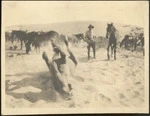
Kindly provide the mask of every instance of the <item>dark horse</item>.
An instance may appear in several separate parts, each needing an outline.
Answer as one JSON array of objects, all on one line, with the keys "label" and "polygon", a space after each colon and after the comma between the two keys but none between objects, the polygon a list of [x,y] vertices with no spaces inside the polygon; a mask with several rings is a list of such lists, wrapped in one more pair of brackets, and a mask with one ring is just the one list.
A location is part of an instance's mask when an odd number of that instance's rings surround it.
[{"label": "dark horse", "polygon": [[68,37],[68,41],[74,44],[78,44],[81,40],[84,40],[84,34],[82,33],[78,33],[80,34],[73,34],[73,36],[72,37]]},{"label": "dark horse", "polygon": [[28,54],[31,48],[31,43],[33,47],[34,45],[36,50],[36,52],[38,48],[40,53],[40,48],[42,43],[44,42],[48,42],[49,40],[49,36],[50,36],[49,32],[44,32],[42,33],[34,32],[35,31],[27,33],[27,41],[25,45],[26,45],[26,53]]},{"label": "dark horse", "polygon": [[5,32],[5,38],[6,42],[11,41],[11,33],[9,32]]},{"label": "dark horse", "polygon": [[12,44],[17,38],[19,42],[20,39],[21,44],[21,48],[22,50],[23,42],[25,43],[27,40],[27,35],[26,31],[16,30],[12,30],[11,36],[12,40]]},{"label": "dark horse", "polygon": [[130,35],[125,35],[123,40],[121,41],[120,46],[121,48],[124,44],[126,50],[132,49],[132,51],[135,51],[137,46],[137,41],[139,40],[135,37],[129,36]]},{"label": "dark horse", "polygon": [[125,48],[125,49],[130,50],[131,48],[132,51],[136,51],[137,46],[141,45],[143,52],[143,56],[144,54],[144,37],[142,32],[139,36],[135,37],[129,36],[130,35],[125,35],[124,39],[121,41],[120,46],[121,48],[124,44]]},{"label": "dark horse", "polygon": [[116,31],[117,31],[115,27],[114,28],[113,23],[110,24],[107,24],[106,32],[107,30],[106,34],[106,38],[110,39],[109,40],[108,42],[107,53],[108,61],[110,59],[109,52],[109,48],[111,47],[112,54],[114,49],[114,60],[116,60],[116,42],[117,44]]},{"label": "dark horse", "polygon": [[82,33],[78,33],[80,34],[74,34],[74,35],[77,39],[77,43],[80,43],[78,42],[84,39],[84,34]]},{"label": "dark horse", "polygon": [[38,34],[39,33],[32,31],[34,32],[31,32],[27,33],[27,36],[25,44],[26,48],[26,52],[28,55],[29,51],[31,51],[31,44],[34,42],[35,38]]},{"label": "dark horse", "polygon": [[28,55],[29,51],[31,51],[31,46],[30,48],[31,44],[35,41],[35,37],[39,34],[38,33],[33,31],[34,32],[29,32],[27,33],[26,31],[18,30],[12,30],[11,36],[12,40],[11,38],[12,42],[12,43],[17,40],[21,42],[21,50],[24,42],[26,48],[26,52]]},{"label": "dark horse", "polygon": [[139,41],[137,42],[137,46],[141,44],[143,52],[143,56],[145,56],[144,41],[144,36],[142,32],[139,36]]}]

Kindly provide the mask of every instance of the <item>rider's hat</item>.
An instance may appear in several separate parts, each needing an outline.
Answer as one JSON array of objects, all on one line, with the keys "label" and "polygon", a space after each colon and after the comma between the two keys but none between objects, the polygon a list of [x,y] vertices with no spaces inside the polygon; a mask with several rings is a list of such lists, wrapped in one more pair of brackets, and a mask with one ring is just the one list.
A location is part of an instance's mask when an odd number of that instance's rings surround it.
[{"label": "rider's hat", "polygon": [[88,27],[89,28],[94,28],[94,26],[90,24]]}]

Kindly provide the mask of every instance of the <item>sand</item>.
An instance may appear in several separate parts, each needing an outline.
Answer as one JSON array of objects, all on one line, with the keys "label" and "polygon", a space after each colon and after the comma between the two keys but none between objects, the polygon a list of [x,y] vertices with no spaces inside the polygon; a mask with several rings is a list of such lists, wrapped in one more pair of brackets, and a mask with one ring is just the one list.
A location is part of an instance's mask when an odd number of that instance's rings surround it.
[{"label": "sand", "polygon": [[[66,100],[61,97],[54,89],[53,91],[52,83],[50,75],[51,75],[42,57],[42,53],[46,48],[42,48],[40,53],[36,53],[33,49],[29,56],[25,54],[25,50],[17,50],[15,51],[6,49],[6,61],[5,72],[6,70],[5,78],[5,82],[6,86],[5,88],[6,92],[5,99],[5,104],[6,108],[68,108],[105,108],[113,107],[118,108],[122,107],[131,108],[129,107],[141,108],[145,106],[145,96],[144,92],[145,88],[144,83],[145,83],[144,68],[144,57],[142,52],[133,52],[118,48],[117,51],[117,60],[114,60],[112,56],[108,62],[106,48],[101,48],[97,49],[96,54],[96,59],[91,58],[91,60],[87,60],[87,54],[86,43],[82,43],[76,47],[72,47],[72,51],[75,53],[79,63],[74,72],[73,76],[71,76],[69,80],[73,88],[71,100]],[[49,51],[49,58],[53,53]],[[93,54],[91,51],[91,57]],[[18,55],[16,54],[21,53]]]}]

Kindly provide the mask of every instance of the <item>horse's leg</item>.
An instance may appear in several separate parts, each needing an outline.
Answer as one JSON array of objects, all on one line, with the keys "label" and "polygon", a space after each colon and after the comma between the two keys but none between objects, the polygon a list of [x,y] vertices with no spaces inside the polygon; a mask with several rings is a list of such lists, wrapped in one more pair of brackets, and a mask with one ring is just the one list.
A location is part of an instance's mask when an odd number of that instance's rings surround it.
[{"label": "horse's leg", "polygon": [[36,54],[37,52],[37,45],[36,47]]},{"label": "horse's leg", "polygon": [[145,56],[145,52],[144,45],[142,45],[143,52],[143,56]]},{"label": "horse's leg", "polygon": [[17,38],[17,39],[19,43],[19,38]]},{"label": "horse's leg", "polygon": [[131,49],[133,50],[131,50],[133,53],[134,49],[134,42],[132,40],[131,45]]},{"label": "horse's leg", "polygon": [[14,38],[11,39],[12,45],[14,41]]},{"label": "horse's leg", "polygon": [[88,59],[90,59],[90,45],[89,43],[87,47],[88,51]]},{"label": "horse's leg", "polygon": [[107,55],[109,61],[110,59],[109,52],[110,44],[108,44],[107,51]]},{"label": "horse's leg", "polygon": [[125,41],[125,50],[127,50],[127,41]]},{"label": "horse's leg", "polygon": [[29,51],[31,51],[31,42],[29,45]]},{"label": "horse's leg", "polygon": [[116,42],[114,45],[114,49],[113,47],[114,51],[114,60],[116,60]]},{"label": "horse's leg", "polygon": [[134,51],[136,51],[137,45],[137,41],[135,39],[134,47]]},{"label": "horse's leg", "polygon": [[40,46],[38,48],[39,50],[39,54],[40,52]]},{"label": "horse's leg", "polygon": [[75,67],[78,63],[78,62],[75,56],[72,52],[72,50],[71,52],[68,48],[68,50],[70,57],[69,57],[75,65]]},{"label": "horse's leg", "polygon": [[94,42],[92,47],[93,49],[93,55],[96,60],[96,53],[95,44]]},{"label": "horse's leg", "polygon": [[34,44],[34,53],[36,50],[36,46]]},{"label": "horse's leg", "polygon": [[145,51],[143,47],[143,56],[145,56]]},{"label": "horse's leg", "polygon": [[113,47],[115,46],[111,45],[111,58],[113,55],[113,50],[114,48]]},{"label": "horse's leg", "polygon": [[22,49],[23,43],[21,39],[21,51]]},{"label": "horse's leg", "polygon": [[29,54],[30,48],[29,44],[27,42],[26,44],[26,54]]},{"label": "horse's leg", "polygon": [[[31,44],[33,43],[29,42],[29,51],[33,51],[31,49]],[[25,41],[24,42],[25,44]]]}]

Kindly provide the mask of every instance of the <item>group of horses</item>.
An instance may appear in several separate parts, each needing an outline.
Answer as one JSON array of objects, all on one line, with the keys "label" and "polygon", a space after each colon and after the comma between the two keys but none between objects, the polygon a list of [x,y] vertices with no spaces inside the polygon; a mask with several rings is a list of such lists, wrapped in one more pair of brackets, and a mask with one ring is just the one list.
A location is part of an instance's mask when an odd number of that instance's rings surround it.
[{"label": "group of horses", "polygon": [[[132,51],[136,51],[137,46],[141,45],[143,52],[143,56],[145,55],[144,44],[144,37],[143,33],[138,34],[140,35],[135,36],[125,35],[123,39],[120,43],[120,47],[122,47],[124,45],[126,50],[131,49]],[[116,55],[117,41],[118,37],[117,39],[118,30],[114,27],[113,23],[109,24],[107,24],[106,33],[106,38],[107,38],[109,39],[108,44],[107,51],[107,55],[108,59],[110,59],[109,50],[111,47],[111,56],[114,52],[114,60],[116,60]]]},{"label": "group of horses", "polygon": [[136,50],[138,45],[139,47],[141,44],[141,46],[143,50],[143,56],[144,54],[144,40],[143,33],[142,33],[140,34],[138,35],[140,36],[135,36],[125,35],[124,38],[120,43],[120,47],[122,47],[124,44],[124,48],[127,50],[137,51]]},{"label": "group of horses", "polygon": [[[48,42],[51,35],[51,31],[45,32],[41,31],[37,32],[34,31],[30,32],[19,30],[12,30],[12,32],[5,32],[6,43],[8,41],[12,41],[10,42],[14,43],[14,41],[20,42],[21,48],[22,50],[23,44],[24,44],[26,48],[26,53],[28,54],[31,50],[31,45],[34,46],[36,51],[39,50],[40,52],[40,48],[43,42],[44,43],[46,44]],[[114,54],[114,60],[116,60],[116,55],[117,41],[118,38],[117,37],[118,31],[113,24],[112,22],[111,24],[107,24],[106,33],[106,38],[108,38],[109,39],[108,44],[107,51],[107,55],[108,59],[110,59],[109,50],[111,47],[111,54]],[[138,36],[134,37],[135,36],[125,35],[123,39],[120,43],[120,47],[123,47],[123,45],[126,50],[132,49],[130,50],[135,51],[138,45],[141,45],[143,50],[143,56],[144,54],[144,37],[142,33]],[[67,43],[69,42],[73,44],[74,45],[78,44],[81,40],[83,40],[85,41],[84,37],[84,33],[80,33],[78,34],[73,34],[72,36],[68,36],[60,34],[60,38],[66,38]]]},{"label": "group of horses", "polygon": [[[42,44],[48,42],[49,39],[51,35],[51,31],[45,32],[41,31],[37,32],[34,31],[30,32],[19,30],[12,30],[11,34],[10,32],[5,32],[5,36],[6,42],[11,41],[12,44],[15,42],[13,41],[20,42],[21,48],[20,48],[22,51],[23,45],[24,44],[26,48],[26,52],[28,55],[29,51],[31,51],[31,45],[34,46],[36,51],[38,51],[36,50],[40,51],[40,48]],[[73,34],[72,36],[68,36],[61,34],[59,35],[61,39],[62,38],[66,38],[68,42],[70,42],[74,44],[74,45],[80,43],[78,42],[82,40],[84,35],[82,34],[84,33],[79,33],[81,34]]]},{"label": "group of horses", "polygon": [[[71,75],[71,69],[76,67],[78,63],[77,59],[76,59],[75,55],[68,46],[69,43],[72,43],[74,45],[78,44],[81,40],[85,40],[83,41],[87,42],[85,38],[83,33],[75,34],[71,35],[73,36],[68,36],[61,34],[60,34],[55,31],[41,32],[34,32],[36,31],[30,32],[19,30],[12,30],[12,33],[6,32],[5,33],[6,42],[11,41],[13,45],[14,41],[19,42],[20,42],[21,46],[21,50],[23,48],[23,44],[25,45],[27,55],[31,50],[31,45],[36,47],[35,48],[35,49],[40,48],[42,44],[46,45],[49,41],[50,39],[53,48],[54,54],[53,58],[52,56],[52,61],[50,60],[49,59],[45,51],[42,56],[46,63],[52,75],[52,80],[54,84],[54,88],[60,92],[64,92],[68,94],[66,95],[70,95],[71,93],[72,87],[67,78]],[[109,50],[111,47],[111,54],[114,54],[114,60],[116,60],[117,38],[118,32],[118,31],[113,24],[114,23],[108,24],[107,23],[106,34],[106,38],[108,39],[107,54],[108,60],[110,59]],[[142,45],[143,51],[143,56],[144,54],[144,37],[141,33],[140,36],[138,38],[132,37],[128,35],[125,35],[124,39],[121,41],[120,46],[121,48],[124,44],[125,48],[125,49],[129,49],[130,47],[134,47],[134,50],[136,50],[136,47],[140,44]],[[60,48],[61,45],[63,46],[64,45],[67,49],[67,51],[64,51]],[[69,72],[66,67],[70,70],[70,74],[67,72]],[[59,44],[61,44],[60,47]],[[59,59],[58,57],[59,55]]]}]

